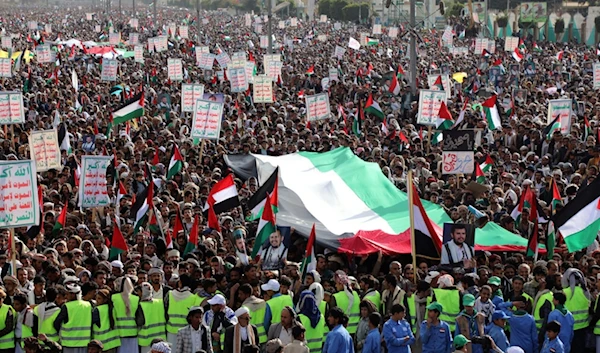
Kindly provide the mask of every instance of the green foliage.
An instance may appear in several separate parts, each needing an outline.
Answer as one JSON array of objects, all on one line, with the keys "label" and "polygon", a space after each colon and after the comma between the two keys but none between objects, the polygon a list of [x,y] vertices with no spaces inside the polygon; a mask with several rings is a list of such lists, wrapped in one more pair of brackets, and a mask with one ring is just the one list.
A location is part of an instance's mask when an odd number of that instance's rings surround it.
[{"label": "green foliage", "polygon": [[499,28],[506,28],[508,24],[508,17],[504,16],[500,16],[502,17],[498,17],[496,20],[497,23]]},{"label": "green foliage", "polygon": [[327,15],[328,18],[338,21],[359,21],[359,9],[361,9],[361,16],[363,20],[369,17],[369,3],[355,4],[356,3],[349,4],[347,0],[321,0],[319,3],[319,14]]},{"label": "green foliage", "polygon": [[564,33],[565,25],[564,19],[560,18],[556,20],[555,25],[555,33]]},{"label": "green foliage", "polygon": [[331,18],[330,14],[331,6],[331,2],[328,0],[323,0],[318,3],[319,14],[326,15],[327,15],[328,18]]},{"label": "green foliage", "polygon": [[445,15],[447,18],[450,17],[460,17],[462,9],[463,9],[465,5],[459,2],[455,2],[451,4],[452,5],[446,7],[445,11]]},{"label": "green foliage", "polygon": [[352,4],[345,6],[342,10],[343,16],[345,21],[350,21],[355,22],[359,20],[359,8],[360,10],[360,18],[363,19],[368,18],[369,14],[369,6],[366,2],[361,4]]}]

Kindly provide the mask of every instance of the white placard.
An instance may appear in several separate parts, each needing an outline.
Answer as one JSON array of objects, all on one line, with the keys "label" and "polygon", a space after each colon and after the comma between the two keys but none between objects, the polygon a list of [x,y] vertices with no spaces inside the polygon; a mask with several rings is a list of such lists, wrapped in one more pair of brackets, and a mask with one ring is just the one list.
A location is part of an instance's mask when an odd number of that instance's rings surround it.
[{"label": "white placard", "polygon": [[182,84],[181,105],[183,112],[193,112],[197,100],[202,98],[204,94],[204,85],[200,84]]},{"label": "white placard", "polygon": [[505,46],[504,50],[508,52],[512,52],[518,47],[519,43],[519,37],[507,37],[505,40]]},{"label": "white placard", "polygon": [[215,55],[210,53],[202,53],[201,58],[199,65],[199,67],[205,70],[212,70],[215,59]]},{"label": "white placard", "polygon": [[129,23],[131,27],[136,29],[137,31],[139,24],[139,20],[136,18],[131,18]]},{"label": "white placard", "polygon": [[121,40],[121,33],[119,32],[114,32],[109,34],[109,44],[115,46],[120,44]]},{"label": "white placard", "polygon": [[45,32],[49,34],[52,33],[52,25],[50,24],[45,24]]},{"label": "white placard", "polygon": [[111,164],[113,157],[111,156],[99,156],[83,155],[81,161],[81,172],[79,188],[79,202],[78,206],[82,208],[99,207],[108,206],[111,202],[107,192],[107,167]]},{"label": "white placard", "polygon": [[258,75],[253,78],[253,97],[254,103],[273,103],[273,83],[271,78],[266,75]]},{"label": "white placard", "polygon": [[565,135],[569,134],[570,130],[572,110],[572,101],[569,99],[556,99],[548,101],[548,107],[547,124],[550,124],[558,115],[561,128],[561,133]]},{"label": "white placard", "polygon": [[194,116],[191,134],[191,137],[195,139],[205,139],[218,140],[220,136],[222,112],[223,112],[223,103],[207,100],[197,99],[194,110]]},{"label": "white placard", "polygon": [[13,228],[40,225],[40,200],[38,200],[37,179],[35,164],[34,160],[22,160],[18,161],[0,161],[0,228]]},{"label": "white placard", "polygon": [[142,63],[143,65],[144,61],[144,55],[143,57],[144,51],[144,47],[140,45],[138,45],[134,47],[134,58],[135,62]]},{"label": "white placard", "polygon": [[256,66],[254,62],[250,61],[246,61],[245,66],[246,74],[246,78],[248,82],[248,83],[252,84],[254,81],[254,77],[256,77],[255,72],[255,70]]},{"label": "white placard", "polygon": [[439,111],[441,106],[441,103],[446,101],[446,94],[444,91],[426,90],[421,90],[419,97],[419,108],[417,118],[417,124],[424,125],[430,125],[435,126],[439,115]]},{"label": "white placard", "polygon": [[297,27],[298,23],[297,22],[297,18],[293,17],[294,18],[291,18],[290,22],[290,26],[293,27]]},{"label": "white placard", "polygon": [[100,25],[95,25],[94,29],[95,33],[100,33],[102,30]]},{"label": "white placard", "polygon": [[594,63],[593,68],[593,88],[596,89],[600,88],[600,63]]},{"label": "white placard", "polygon": [[117,78],[118,64],[117,60],[113,59],[103,59],[102,64],[101,80],[104,81],[116,81]]},{"label": "white placard", "polygon": [[216,56],[216,59],[219,64],[220,67],[223,68],[227,68],[228,66],[231,62],[231,60],[228,54],[224,51],[221,52],[221,53]]},{"label": "white placard", "polygon": [[1,44],[3,48],[10,49],[12,49],[12,37],[10,36],[2,36],[1,40]]},{"label": "white placard", "polygon": [[377,35],[383,34],[382,33],[382,28],[381,24],[374,24],[372,30],[372,34]]},{"label": "white placard", "polygon": [[130,33],[129,38],[129,45],[135,45],[139,44],[139,33],[138,33],[132,32],[134,33]]},{"label": "white placard", "polygon": [[390,27],[388,31],[388,36],[392,38],[396,38],[398,36],[399,32],[399,28],[397,27]]},{"label": "white placard", "polygon": [[329,68],[328,73],[328,74],[330,81],[338,81],[339,83],[339,73],[337,69],[335,68]]},{"label": "white placard", "polygon": [[321,16],[320,14],[320,23],[326,23],[327,21],[327,15],[322,14]]},{"label": "white placard", "polygon": [[243,92],[247,91],[249,86],[248,81],[246,77],[246,71],[245,67],[230,67],[228,70],[228,77],[231,84],[231,92],[236,93]]},{"label": "white placard", "polygon": [[342,59],[344,54],[345,54],[346,49],[338,45],[336,45],[334,53],[334,56],[338,58],[340,60]]},{"label": "white placard", "polygon": [[61,154],[58,142],[57,130],[53,129],[54,130],[38,131],[32,131],[29,136],[30,157],[35,161],[37,171],[40,172],[46,171],[50,169],[61,169],[62,166],[61,161]]},{"label": "white placard", "polygon": [[307,117],[308,121],[314,121],[328,119],[330,116],[330,109],[329,98],[327,93],[321,93],[316,95],[306,96]]},{"label": "white placard", "polygon": [[0,125],[16,124],[25,122],[25,115],[23,105],[23,98],[21,92],[10,92],[6,91],[4,92],[0,92]]},{"label": "white placard", "polygon": [[12,60],[9,58],[0,58],[0,77],[3,77],[8,78],[12,77]]},{"label": "white placard", "polygon": [[268,36],[265,35],[261,35],[260,38],[260,47],[264,49],[268,48]]},{"label": "white placard", "polygon": [[168,76],[170,80],[175,81],[182,81],[183,79],[183,72],[182,63],[181,59],[175,58],[169,58],[168,61]]},{"label": "white placard", "polygon": [[49,44],[45,44],[41,45],[38,45],[35,50],[37,61],[40,63],[51,63],[52,61],[52,56],[51,49]]},{"label": "white placard", "polygon": [[270,60],[265,63],[265,74],[270,77],[274,81],[272,82],[276,82],[281,75],[282,66],[283,66],[282,62],[278,61],[274,61]]},{"label": "white placard", "polygon": [[469,174],[473,173],[474,169],[474,151],[443,151],[442,154],[443,159],[442,164],[442,174]]},{"label": "white placard", "polygon": [[181,38],[188,39],[189,37],[189,27],[187,26],[180,26],[179,29],[179,34]]},{"label": "white placard", "polygon": [[440,88],[434,85],[439,76],[440,78],[441,76],[442,86],[443,84],[443,89],[446,94],[447,99],[451,99],[452,93],[451,89],[452,87],[452,83],[449,77],[449,75],[445,74],[442,75],[428,75],[428,81],[429,89],[434,90],[440,90]]},{"label": "white placard", "polygon": [[285,29],[285,21],[281,21],[281,19],[278,23],[278,29]]}]

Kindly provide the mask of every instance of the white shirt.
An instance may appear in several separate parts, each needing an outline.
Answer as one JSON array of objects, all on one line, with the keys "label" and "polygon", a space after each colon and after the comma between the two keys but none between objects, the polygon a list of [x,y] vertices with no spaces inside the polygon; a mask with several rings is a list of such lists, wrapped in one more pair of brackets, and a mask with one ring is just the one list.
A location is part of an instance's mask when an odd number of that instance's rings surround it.
[{"label": "white shirt", "polygon": [[240,333],[242,341],[244,341],[248,340],[248,334],[247,327],[244,327],[240,326]]},{"label": "white shirt", "polygon": [[197,331],[192,326],[191,329],[191,334],[192,352],[196,352],[202,350],[202,328],[200,325]]},{"label": "white shirt", "polygon": [[284,346],[285,346],[293,341],[293,338],[291,332],[291,328],[288,330],[287,330],[282,326],[281,332],[279,338]]},{"label": "white shirt", "polygon": [[[467,244],[465,242],[461,248],[453,242],[455,241],[451,241],[442,245],[442,250],[441,259],[440,263],[443,265],[447,265],[453,262],[457,263],[461,263],[465,259],[471,259],[474,252],[473,248],[469,249],[466,247],[471,247]],[[446,247],[447,244],[451,254],[448,254]]]}]

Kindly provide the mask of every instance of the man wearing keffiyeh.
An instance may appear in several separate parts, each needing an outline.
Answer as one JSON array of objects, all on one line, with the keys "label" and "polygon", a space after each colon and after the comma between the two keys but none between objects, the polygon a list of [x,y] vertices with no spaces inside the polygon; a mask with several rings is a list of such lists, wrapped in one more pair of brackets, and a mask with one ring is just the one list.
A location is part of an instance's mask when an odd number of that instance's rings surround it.
[{"label": "man wearing keffiyeh", "polygon": [[335,285],[338,292],[334,294],[332,300],[333,302],[331,306],[334,307],[336,306],[342,309],[349,318],[348,326],[347,329],[350,334],[354,334],[357,329],[358,323],[360,319],[360,299],[358,293],[352,290],[350,279],[344,271],[339,270],[335,272]]}]

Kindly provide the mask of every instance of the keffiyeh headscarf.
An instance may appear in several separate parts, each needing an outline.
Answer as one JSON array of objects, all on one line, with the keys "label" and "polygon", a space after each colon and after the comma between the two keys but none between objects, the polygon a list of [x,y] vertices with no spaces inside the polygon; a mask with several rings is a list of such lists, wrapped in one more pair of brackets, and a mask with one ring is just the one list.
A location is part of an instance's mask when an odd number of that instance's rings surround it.
[{"label": "keffiyeh headscarf", "polygon": [[346,294],[348,298],[348,306],[345,311],[346,313],[350,313],[352,308],[354,304],[354,295],[351,286],[350,280],[346,273],[341,270],[339,270],[335,272],[335,276],[334,277],[336,282],[344,286],[344,291]]},{"label": "keffiyeh headscarf", "polygon": [[573,296],[575,292],[575,287],[577,286],[581,287],[587,299],[591,298],[587,285],[585,277],[582,272],[578,269],[574,268],[570,268],[565,271],[562,277],[561,282],[562,288],[571,288],[571,296]]},{"label": "keffiyeh headscarf", "polygon": [[309,290],[313,292],[315,297],[316,305],[319,306],[324,299],[324,289],[322,285],[320,283],[314,282],[309,286]]},{"label": "keffiyeh headscarf", "polygon": [[141,292],[142,290],[140,301],[148,302],[153,300],[153,288],[150,283],[144,281],[141,285]]},{"label": "keffiyeh headscarf", "polygon": [[307,316],[310,320],[312,328],[315,328],[318,324],[321,317],[321,313],[315,299],[315,295],[309,290],[305,290],[301,292],[300,297],[296,311],[300,314]]},{"label": "keffiyeh headscarf", "polygon": [[125,305],[127,317],[132,315],[130,297],[134,290],[134,287],[132,281],[127,275],[118,279],[115,284],[115,290],[120,293]]}]

